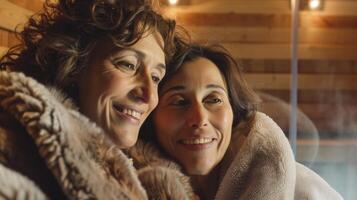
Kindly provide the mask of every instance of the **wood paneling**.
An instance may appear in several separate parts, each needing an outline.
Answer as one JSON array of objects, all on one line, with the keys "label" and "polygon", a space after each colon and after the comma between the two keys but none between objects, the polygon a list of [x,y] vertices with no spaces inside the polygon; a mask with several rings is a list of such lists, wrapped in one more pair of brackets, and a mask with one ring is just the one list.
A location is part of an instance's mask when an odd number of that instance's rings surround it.
[{"label": "wood paneling", "polygon": [[44,0],[8,0],[8,1],[21,7],[25,8],[34,12],[38,12],[38,11],[42,10]]},{"label": "wood paneling", "polygon": [[6,53],[6,52],[8,49],[8,47],[6,47],[0,46],[0,56],[1,56]]},{"label": "wood paneling", "polygon": [[[357,78],[357,75],[334,75],[334,76],[322,74],[321,75],[307,74],[300,74],[298,77],[298,88],[301,90],[347,90],[357,92],[356,82]],[[273,90],[288,90],[290,87],[290,79],[291,75],[289,74],[263,73],[255,74],[250,73],[244,75],[248,83],[252,88],[262,90],[266,89]]]},{"label": "wood paneling", "polygon": [[[185,27],[192,35],[193,39],[203,43],[207,41],[212,42],[249,43],[291,43],[291,30],[288,28],[278,28],[256,27],[248,27],[244,28],[240,27],[230,27],[202,26],[187,26]],[[340,44],[357,45],[357,29],[352,28],[344,29],[335,29],[313,28],[305,28],[299,30],[299,42],[302,44]]]},{"label": "wood paneling", "polygon": [[[357,60],[298,60],[298,74],[330,74],[332,77],[335,74],[357,74]],[[245,73],[290,73],[291,69],[290,64],[291,66],[291,61],[287,59],[240,59],[236,61],[243,67]]]},{"label": "wood paneling", "polygon": [[29,16],[33,14],[33,12],[28,10],[28,9],[21,7],[6,0],[0,0],[0,28],[2,28],[11,31],[15,31],[15,30],[19,31],[23,28],[22,27],[27,20]]},{"label": "wood paneling", "polygon": [[[254,27],[277,28],[287,28],[291,27],[291,16],[288,14],[248,14],[226,13],[187,13],[183,14],[179,14],[176,18],[178,22],[184,25],[193,26],[204,26],[227,27]],[[300,14],[300,27],[303,28],[313,27],[320,28],[357,28],[357,16],[327,16],[308,14]]]},{"label": "wood paneling", "polygon": [[[286,0],[201,0],[199,1],[195,0],[191,0],[191,5],[187,6],[177,7],[171,7],[166,11],[170,14],[174,14],[178,15],[182,13],[192,12],[207,13],[229,13],[233,12],[242,14],[247,13],[270,14],[290,14],[291,11],[290,6],[290,2]],[[356,11],[357,9],[357,2],[353,0],[324,0],[323,10],[315,12],[320,15],[355,16],[357,15]],[[309,11],[302,11],[302,13],[309,13]]]},{"label": "wood paneling", "polygon": [[[234,57],[240,59],[291,59],[291,44],[258,44],[254,43],[250,44],[242,43],[222,43],[223,46],[227,48]],[[323,44],[319,45],[311,44],[300,44],[298,47],[298,53],[299,59],[316,59],[321,60],[325,59],[344,60],[357,60],[357,45],[327,45]]]},{"label": "wood paneling", "polygon": [[[338,141],[329,139],[319,140],[319,146],[318,155],[315,162],[334,162],[332,163],[340,162],[357,163],[357,158],[354,153],[357,152],[357,140],[340,140]],[[312,152],[307,150],[311,148],[316,148],[316,144],[311,142],[310,140],[299,140],[297,143],[298,146],[297,151],[297,160],[301,162],[302,161],[307,161],[306,158],[310,158],[312,156],[308,154]]]},{"label": "wood paneling", "polygon": [[[319,103],[333,104],[337,105],[338,104],[357,104],[357,92],[353,91],[333,90],[313,90],[299,89],[298,92],[298,99],[299,103],[304,104],[308,103],[316,105],[321,104]],[[283,90],[263,89],[265,90],[260,90],[258,91],[263,92],[279,98],[286,102],[290,102],[290,90]]]}]

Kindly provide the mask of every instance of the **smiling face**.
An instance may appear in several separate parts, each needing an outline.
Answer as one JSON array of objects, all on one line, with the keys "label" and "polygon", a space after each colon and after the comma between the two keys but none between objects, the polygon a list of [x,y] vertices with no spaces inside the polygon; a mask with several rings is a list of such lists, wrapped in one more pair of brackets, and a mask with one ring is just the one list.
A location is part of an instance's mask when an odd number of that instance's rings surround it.
[{"label": "smiling face", "polygon": [[139,130],[143,122],[156,106],[158,102],[157,86],[159,82],[165,74],[165,58],[162,39],[158,34],[154,33],[145,36],[132,46],[121,49],[114,45],[109,39],[100,41],[94,49],[91,55],[88,65],[79,78],[79,103],[80,111],[103,128],[120,148],[127,148],[135,144],[138,136]]},{"label": "smiling face", "polygon": [[200,57],[192,61],[184,63],[179,70],[163,87],[160,94],[160,101],[158,106],[154,113],[153,117],[157,139],[163,148],[183,166],[188,174],[193,175],[206,175],[221,161],[230,143],[233,119],[233,112],[230,103],[225,82],[219,70],[214,63],[205,58]]}]

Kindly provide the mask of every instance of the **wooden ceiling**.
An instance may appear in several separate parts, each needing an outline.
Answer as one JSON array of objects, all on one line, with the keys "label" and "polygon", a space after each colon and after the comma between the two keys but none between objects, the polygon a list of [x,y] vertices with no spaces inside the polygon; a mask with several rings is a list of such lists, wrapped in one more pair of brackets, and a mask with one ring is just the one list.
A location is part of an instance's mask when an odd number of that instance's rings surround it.
[{"label": "wooden ceiling", "polygon": [[[289,102],[290,74],[290,62],[291,56],[290,51],[291,19],[290,0],[181,0],[186,5],[168,6],[163,9],[166,16],[176,19],[178,23],[187,28],[195,40],[202,43],[222,43],[242,65],[245,69],[248,82],[254,89],[274,95]],[[357,116],[357,0],[324,0],[323,9],[318,11],[301,11],[299,29],[299,108],[314,121],[320,131],[347,136],[357,136],[357,126],[355,125]],[[42,0],[0,0],[0,52],[16,43],[13,32],[18,24],[24,22],[27,16],[42,9]],[[336,116],[340,119],[336,123]]]}]

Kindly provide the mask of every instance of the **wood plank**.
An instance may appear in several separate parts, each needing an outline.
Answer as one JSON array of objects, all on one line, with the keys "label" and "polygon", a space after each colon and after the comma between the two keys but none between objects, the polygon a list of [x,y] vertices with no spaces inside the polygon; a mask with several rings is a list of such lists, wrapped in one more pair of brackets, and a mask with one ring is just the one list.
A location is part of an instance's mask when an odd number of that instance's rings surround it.
[{"label": "wood plank", "polygon": [[42,10],[42,8],[44,0],[8,0],[8,1],[17,5],[21,7],[25,8],[34,12],[37,12]]},{"label": "wood plank", "polygon": [[8,46],[8,31],[1,29],[0,30],[0,46]]},{"label": "wood plank", "polygon": [[[301,74],[357,74],[357,60],[322,60],[298,60],[298,73]],[[287,59],[238,59],[237,61],[246,73],[291,73],[291,60]]]},{"label": "wood plank", "polygon": [[[319,141],[319,148],[317,157],[315,162],[331,162],[335,163],[338,162],[357,163],[357,157],[355,156],[357,153],[357,139],[349,140],[324,139]],[[301,139],[297,141],[297,161],[311,161],[305,158],[311,158],[310,151],[308,151],[312,148],[316,148],[314,141]]]},{"label": "wood plank", "polygon": [[[228,13],[232,12],[241,13],[247,13],[282,14],[291,14],[290,2],[285,0],[226,0],[213,0],[209,1],[205,0],[204,1],[190,0],[191,5],[187,5],[172,7],[168,7],[166,12],[175,12],[179,14],[190,12],[220,13]],[[316,13],[320,15],[357,15],[356,11],[357,9],[357,1],[341,1],[325,0],[323,3],[323,9],[318,11],[302,11],[305,13]]]},{"label": "wood plank", "polygon": [[357,134],[357,130],[356,121],[352,121],[347,118],[343,119],[333,118],[335,119],[313,119],[313,122],[317,128],[319,132],[320,138],[342,138],[340,139],[347,138],[356,138]]},{"label": "wood plank", "polygon": [[[328,75],[320,75],[302,74],[298,76],[298,88],[301,90],[340,90],[357,91],[357,86],[356,82],[357,78],[357,75],[336,75],[332,76]],[[252,88],[257,89],[286,90],[290,89],[290,80],[291,74],[278,74],[268,73],[266,74],[245,74],[244,78],[245,77],[248,83]]]},{"label": "wood plank", "polygon": [[[246,28],[236,27],[229,27],[201,26],[186,26],[185,28],[190,32],[194,40],[201,43],[208,43],[206,42],[215,43],[229,42],[250,43],[291,43],[291,33],[290,28],[245,27]],[[309,28],[299,29],[299,44],[347,44],[351,45],[352,44],[357,45],[357,29],[337,29],[315,28]]]},{"label": "wood plank", "polygon": [[[356,130],[357,126],[357,122],[356,121],[352,121],[348,118],[340,118],[336,122],[336,118],[332,119],[314,119],[310,118],[310,119],[318,131],[320,139],[333,138],[339,139],[350,138],[357,138],[357,132]],[[270,116],[277,122],[288,122],[288,120],[289,119],[278,117],[280,116]],[[298,138],[304,138],[308,137],[309,133],[301,132],[299,132]],[[287,123],[285,128],[285,132],[288,132],[288,123]]]},{"label": "wood plank", "polygon": [[[357,103],[352,104],[348,104],[341,102],[335,104],[331,104],[323,102],[319,102],[315,103],[298,103],[298,109],[309,117],[313,121],[315,122],[319,120],[328,120],[333,121],[344,120],[353,121],[357,124]],[[290,105],[285,102],[273,101],[265,101],[263,104],[265,113],[269,113],[275,118],[282,118],[287,116],[281,116],[276,111],[284,108],[288,109],[290,108],[283,105]],[[332,116],[331,113],[335,113]],[[285,112],[289,112],[288,110]]]},{"label": "wood plank", "polygon": [[[176,16],[177,22],[185,26],[205,26],[228,27],[257,27],[276,28],[278,27],[283,28],[287,28],[291,27],[291,16],[288,14],[243,14],[231,12],[232,13],[200,13],[196,12],[194,13],[181,13]],[[309,28],[313,27],[320,28],[357,28],[357,16],[340,16],[328,15],[324,16],[315,14],[306,13],[304,14],[300,14],[300,27],[305,28]]]},{"label": "wood plank", "polygon": [[9,49],[6,47],[0,46],[0,56],[4,55],[7,51]]},{"label": "wood plank", "polygon": [[342,102],[337,103],[335,104],[331,104],[323,102],[318,102],[320,103],[310,104],[305,104],[307,103],[302,104],[298,104],[298,108],[301,110],[313,120],[319,120],[324,119],[333,121],[334,120],[336,121],[345,119],[350,121],[354,121],[356,124],[356,128],[357,126],[357,101],[353,104],[349,104]]},{"label": "wood plank", "polygon": [[166,8],[165,12],[170,13],[174,13],[181,14],[189,12],[193,12],[218,13],[227,13],[231,12],[244,13],[265,13],[269,14],[278,13],[282,13],[286,14],[291,12],[290,9],[289,2],[284,0],[274,1],[269,1],[253,0],[249,1],[241,0],[213,0],[209,1],[205,0],[207,1],[202,1],[198,2],[190,1],[189,4],[183,5],[182,6],[168,7]]},{"label": "wood plank", "polygon": [[16,36],[16,33],[14,32],[8,32],[8,45],[6,46],[11,47],[15,45],[19,44],[19,40]]},{"label": "wood plank", "polygon": [[[339,103],[352,104],[356,104],[357,102],[357,92],[353,91],[329,90],[303,90],[299,89],[298,92],[298,102],[302,104],[311,103],[320,103],[335,104]],[[263,92],[264,93],[269,94],[280,99],[281,99],[286,102],[290,102],[290,90],[275,90],[272,89],[268,90],[259,90],[259,92]]]},{"label": "wood plank", "polygon": [[[222,45],[226,47],[235,58],[240,59],[290,59],[291,57],[290,49],[291,49],[289,44],[257,44],[235,43],[222,43]],[[357,46],[339,45],[311,45],[303,44],[299,45],[298,54],[299,59],[316,59],[321,60],[325,59],[336,60],[357,60]]]},{"label": "wood plank", "polygon": [[0,0],[0,19],[1,17],[0,24],[0,28],[2,28],[11,31],[18,31],[22,30],[24,24],[27,20],[29,16],[33,14],[33,12],[26,9],[10,2],[6,0]]}]

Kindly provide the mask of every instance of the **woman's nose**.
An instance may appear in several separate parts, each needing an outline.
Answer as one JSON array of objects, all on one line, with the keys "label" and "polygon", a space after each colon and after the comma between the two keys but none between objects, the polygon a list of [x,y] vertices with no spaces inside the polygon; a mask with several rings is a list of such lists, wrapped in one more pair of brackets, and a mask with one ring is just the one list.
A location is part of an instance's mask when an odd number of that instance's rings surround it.
[{"label": "woman's nose", "polygon": [[188,125],[192,128],[202,128],[208,125],[208,116],[207,112],[204,107],[204,106],[199,103],[195,103],[188,109],[189,115],[187,119],[187,121]]},{"label": "woman's nose", "polygon": [[146,73],[143,73],[137,77],[136,82],[137,82],[135,87],[132,91],[132,95],[136,101],[139,101],[143,103],[149,103],[154,100],[157,99],[157,88],[153,82],[151,78],[151,75]]}]

